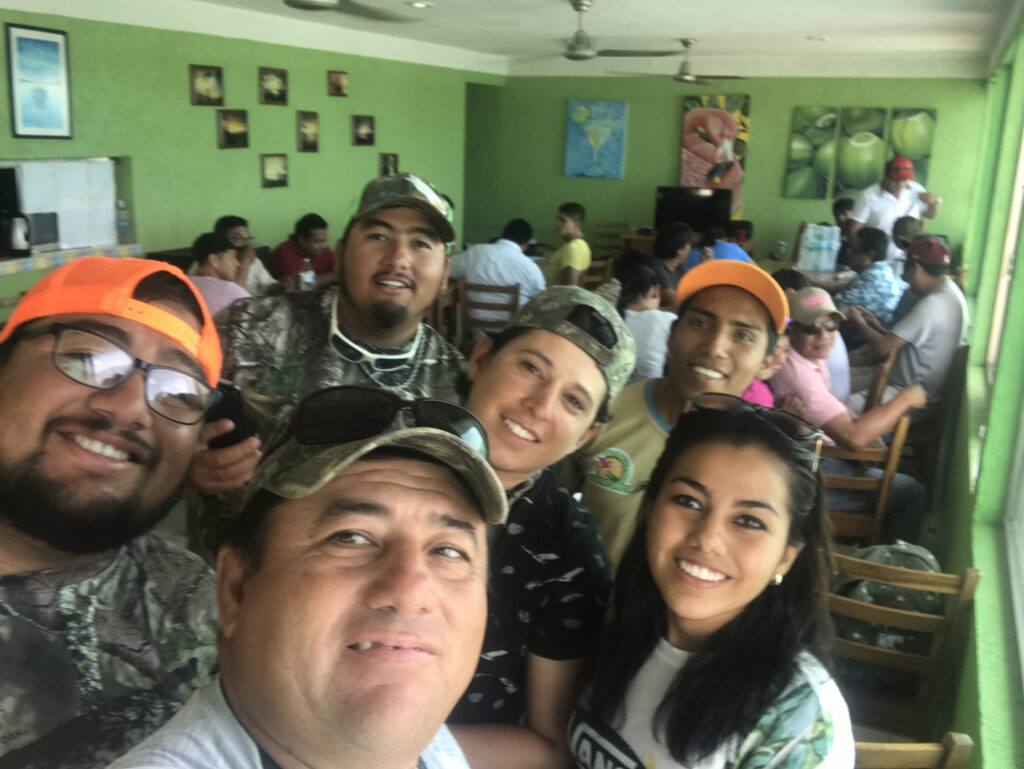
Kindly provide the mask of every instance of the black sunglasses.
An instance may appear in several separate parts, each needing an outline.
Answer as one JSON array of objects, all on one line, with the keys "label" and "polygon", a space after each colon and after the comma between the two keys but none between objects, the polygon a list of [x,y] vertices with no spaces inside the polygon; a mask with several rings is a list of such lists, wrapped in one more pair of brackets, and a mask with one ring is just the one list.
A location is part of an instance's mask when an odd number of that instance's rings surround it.
[{"label": "black sunglasses", "polygon": [[466,409],[446,401],[428,398],[411,400],[404,399],[392,392],[372,387],[352,385],[328,388],[312,394],[301,401],[293,414],[289,432],[301,444],[346,443],[365,439],[384,433],[402,412],[408,412],[412,420],[403,417],[398,429],[412,427],[429,427],[445,431],[462,439],[484,459],[488,458],[488,442],[486,430],[478,418]]}]

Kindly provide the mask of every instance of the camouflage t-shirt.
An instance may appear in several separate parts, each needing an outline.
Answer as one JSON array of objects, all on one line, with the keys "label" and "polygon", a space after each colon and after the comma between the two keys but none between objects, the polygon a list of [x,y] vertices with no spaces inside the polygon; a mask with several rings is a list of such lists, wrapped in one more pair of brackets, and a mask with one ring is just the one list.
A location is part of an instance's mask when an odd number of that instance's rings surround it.
[{"label": "camouflage t-shirt", "polygon": [[193,692],[216,674],[218,625],[212,572],[198,557],[153,535],[143,535],[128,543],[107,560],[81,567],[0,577],[0,767],[64,769],[106,766],[173,716]]}]

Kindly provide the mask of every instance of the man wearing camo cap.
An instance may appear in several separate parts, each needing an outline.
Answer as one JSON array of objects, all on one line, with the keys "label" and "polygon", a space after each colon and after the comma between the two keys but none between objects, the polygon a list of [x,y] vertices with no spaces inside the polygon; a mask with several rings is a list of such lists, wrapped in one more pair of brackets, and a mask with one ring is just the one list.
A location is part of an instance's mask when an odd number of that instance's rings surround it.
[{"label": "man wearing camo cap", "polygon": [[[455,238],[450,205],[433,186],[411,173],[375,178],[365,186],[358,208],[337,245],[338,285],[322,289],[238,301],[217,316],[217,324],[224,351],[224,377],[242,388],[246,402],[261,422],[260,437],[265,438],[286,408],[312,392],[332,385],[361,384],[388,389],[409,397],[431,397],[458,402],[455,384],[465,367],[460,353],[421,320],[447,283],[449,265],[448,246]],[[209,494],[234,490],[246,483],[260,457],[260,438],[254,437],[233,446],[197,452],[191,477],[201,491]],[[231,429],[228,419],[211,423],[203,436],[206,441]],[[208,528],[211,504],[206,504],[201,526]]]},{"label": "man wearing camo cap", "polygon": [[627,382],[635,361],[635,343],[616,308],[595,294],[573,285],[548,288],[526,303],[502,333],[479,341],[468,361],[469,390],[465,404],[488,429],[491,462],[510,501],[509,521],[492,538],[488,629],[476,674],[448,723],[474,769],[567,765],[566,726],[578,675],[600,636],[611,570],[594,518],[571,497],[550,467],[588,440],[607,418],[609,403]]},{"label": "man wearing camo cap", "polygon": [[[378,388],[333,388],[313,395],[299,405],[287,441],[264,460],[246,490],[247,502],[217,560],[217,594],[221,620],[221,678],[198,692],[173,720],[110,769],[200,768],[205,769],[291,769],[295,767],[366,767],[370,769],[468,769],[465,758],[443,722],[471,677],[482,642],[487,610],[487,524],[502,524],[508,509],[500,484],[481,452],[486,452],[486,433],[465,409],[449,404],[422,409]],[[364,438],[397,412],[412,411],[415,426]]]}]

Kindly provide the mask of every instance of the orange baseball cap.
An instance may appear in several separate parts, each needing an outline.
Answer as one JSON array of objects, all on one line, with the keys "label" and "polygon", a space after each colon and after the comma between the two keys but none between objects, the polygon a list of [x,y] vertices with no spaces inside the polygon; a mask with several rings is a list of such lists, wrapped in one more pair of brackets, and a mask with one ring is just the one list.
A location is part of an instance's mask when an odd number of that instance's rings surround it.
[{"label": "orange baseball cap", "polygon": [[[180,269],[168,263],[157,260],[104,257],[83,257],[52,271],[35,284],[22,298],[0,334],[0,343],[6,341],[20,325],[36,319],[67,314],[86,313],[109,315],[137,322],[160,333],[178,343],[200,363],[211,386],[216,386],[222,366],[221,346],[211,316],[201,295]],[[199,334],[178,316],[154,305],[132,298],[135,289],[144,278],[160,272],[167,272],[184,283],[198,302],[202,315],[202,325]]]},{"label": "orange baseball cap", "polygon": [[686,272],[677,287],[677,298],[680,305],[697,293],[707,288],[723,285],[736,287],[744,290],[755,296],[766,307],[778,333],[784,333],[789,320],[789,306],[784,292],[770,274],[751,263],[732,260],[714,260],[700,264]]}]

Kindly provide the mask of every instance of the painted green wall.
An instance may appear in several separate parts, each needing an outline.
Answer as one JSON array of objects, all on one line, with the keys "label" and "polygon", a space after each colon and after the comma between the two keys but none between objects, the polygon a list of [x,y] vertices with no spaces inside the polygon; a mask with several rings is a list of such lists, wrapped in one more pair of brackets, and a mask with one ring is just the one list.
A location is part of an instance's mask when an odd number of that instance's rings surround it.
[{"label": "painted green wall", "polygon": [[[147,251],[189,245],[196,235],[211,228],[217,216],[232,212],[248,218],[258,241],[274,245],[287,236],[295,220],[308,211],[320,212],[331,224],[331,234],[339,234],[365,182],[377,174],[379,152],[399,153],[401,170],[418,172],[460,202],[463,197],[465,83],[481,77],[467,72],[248,41],[53,16],[0,10],[0,20],[65,30],[69,36],[74,139],[69,140],[11,139],[8,99],[0,99],[0,158],[130,156],[137,239]],[[223,66],[227,108],[249,110],[250,148],[218,150],[214,108],[189,105],[188,66],[192,63]],[[289,104],[285,107],[258,104],[257,69],[260,65],[286,69],[289,75]],[[288,187],[264,189],[259,184],[259,154],[287,153],[290,177]],[[319,112],[321,133],[319,153],[296,152],[296,113],[299,109]],[[350,116],[357,113],[376,116],[377,146],[356,148],[350,144]],[[326,96],[326,70],[347,70],[351,94],[347,99]],[[0,77],[7,83],[7,59],[4,55]]]},{"label": "painted green wall", "polygon": [[[842,106],[923,107],[938,109],[938,123],[928,186],[944,198],[943,208],[928,229],[949,235],[955,244],[961,244],[975,199],[976,173],[986,106],[984,81],[947,79],[937,80],[768,78],[726,82],[709,87],[684,86],[666,77],[611,78],[509,77],[504,86],[470,86],[467,107],[467,174],[466,237],[474,241],[495,235],[509,218],[522,216],[532,222],[540,238],[554,243],[553,219],[557,204],[571,199],[585,204],[590,221],[627,221],[634,226],[652,226],[656,186],[678,184],[683,95],[690,93],[749,93],[751,97],[751,133],[746,170],[743,217],[754,222],[759,255],[765,255],[779,239],[791,244],[800,221],[831,220],[831,201],[786,200],[781,195],[792,107],[807,104],[836,104]],[[562,175],[567,99],[627,100],[629,117],[624,179],[620,180],[574,178]]]}]

